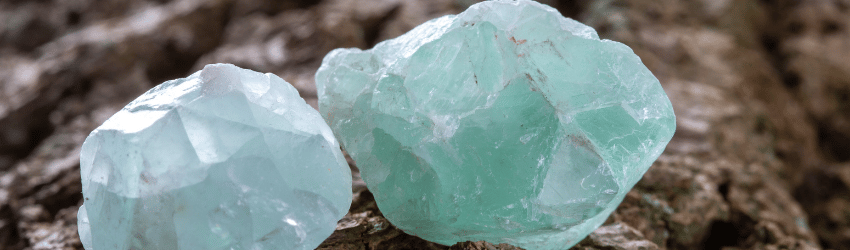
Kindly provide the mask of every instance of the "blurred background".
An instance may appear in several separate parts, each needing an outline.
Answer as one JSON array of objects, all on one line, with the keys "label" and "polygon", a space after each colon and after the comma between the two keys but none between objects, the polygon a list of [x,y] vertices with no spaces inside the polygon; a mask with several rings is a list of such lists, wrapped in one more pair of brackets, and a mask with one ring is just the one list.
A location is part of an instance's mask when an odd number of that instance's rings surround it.
[{"label": "blurred background", "polygon": [[[596,28],[601,37],[622,42],[632,47],[659,80],[673,103],[677,118],[677,132],[667,149],[606,223],[573,249],[850,249],[850,0],[544,0],[563,14]],[[0,249],[82,249],[76,230],[76,212],[82,201],[79,167],[79,148],[88,133],[135,97],[164,80],[184,77],[210,63],[231,63],[244,68],[277,74],[297,87],[302,97],[315,107],[316,95],[313,76],[325,54],[336,47],[355,47],[366,49],[383,40],[397,36],[431,18],[458,13],[477,1],[469,0],[98,0],[0,0]],[[516,249],[510,245],[470,241],[446,247],[425,241],[393,228],[381,215],[363,182],[356,180],[352,209],[320,249]]]}]

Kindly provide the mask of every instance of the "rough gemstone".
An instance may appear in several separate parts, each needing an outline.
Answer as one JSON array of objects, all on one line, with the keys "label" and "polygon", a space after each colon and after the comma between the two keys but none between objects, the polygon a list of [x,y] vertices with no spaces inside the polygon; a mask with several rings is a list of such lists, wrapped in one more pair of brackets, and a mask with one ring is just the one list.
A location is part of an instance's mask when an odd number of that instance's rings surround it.
[{"label": "rough gemstone", "polygon": [[462,13],[432,20],[397,38],[379,43],[371,50],[337,49],[327,55],[316,75],[320,112],[358,166],[382,213],[398,228],[427,240],[449,245],[456,242],[485,240],[494,243],[507,243],[530,249],[567,249],[603,223],[664,149],[675,131],[675,118],[671,104],[658,81],[628,46],[609,40],[601,40],[592,28],[562,16],[553,8],[530,1],[487,1],[472,6]]},{"label": "rough gemstone", "polygon": [[263,74],[226,64],[208,65],[187,78],[168,81],[150,90],[126,106],[91,133],[82,146],[81,171],[85,201],[78,214],[80,239],[88,249],[313,249],[332,233],[338,220],[347,212],[351,202],[351,179],[350,170],[331,131],[317,111],[308,106],[291,85],[273,74]]}]

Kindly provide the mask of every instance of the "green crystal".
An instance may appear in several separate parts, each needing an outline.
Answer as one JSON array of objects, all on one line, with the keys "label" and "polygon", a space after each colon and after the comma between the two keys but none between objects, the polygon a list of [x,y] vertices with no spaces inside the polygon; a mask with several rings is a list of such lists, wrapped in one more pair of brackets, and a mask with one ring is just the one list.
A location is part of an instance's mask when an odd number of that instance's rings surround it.
[{"label": "green crystal", "polygon": [[305,103],[294,87],[273,74],[263,74],[226,64],[210,65],[186,78],[166,82],[152,89],[129,104],[91,133],[82,146],[81,171],[85,201],[78,214],[80,237],[86,249],[313,249],[334,231],[337,221],[347,212],[351,202],[351,172],[330,129],[317,112]]},{"label": "green crystal", "polygon": [[562,16],[553,8],[531,1],[489,1],[473,5],[463,13],[434,19],[397,38],[380,43],[370,50],[338,49],[328,54],[316,75],[320,112],[357,164],[382,213],[398,228],[424,239],[448,245],[458,242],[483,240],[494,243],[507,243],[530,249],[565,249],[575,244],[603,223],[664,149],[675,131],[675,118],[671,104],[657,80],[629,47],[617,42],[600,39],[592,28]]}]

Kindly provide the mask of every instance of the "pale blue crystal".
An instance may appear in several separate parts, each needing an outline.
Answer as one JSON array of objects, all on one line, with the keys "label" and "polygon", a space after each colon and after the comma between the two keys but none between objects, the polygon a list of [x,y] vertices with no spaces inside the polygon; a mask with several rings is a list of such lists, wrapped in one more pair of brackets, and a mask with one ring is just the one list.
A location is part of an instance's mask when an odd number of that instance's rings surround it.
[{"label": "pale blue crystal", "polygon": [[675,131],[675,118],[671,104],[658,81],[627,45],[600,39],[592,28],[562,16],[553,8],[531,1],[488,1],[471,6],[466,12],[432,20],[397,38],[380,43],[370,50],[340,49],[328,53],[316,75],[320,111],[358,166],[382,213],[398,228],[427,240],[449,245],[462,241],[485,241],[511,244],[528,249],[568,249],[603,223],[664,149]]},{"label": "pale blue crystal", "polygon": [[186,78],[166,82],[152,89],[129,104],[90,134],[83,145],[81,156],[81,171],[85,201],[79,212],[79,233],[86,249],[313,249],[332,233],[338,220],[347,212],[351,202],[351,177],[349,168],[330,129],[315,110],[308,106],[291,85],[273,74],[263,74],[226,64],[210,65]]}]

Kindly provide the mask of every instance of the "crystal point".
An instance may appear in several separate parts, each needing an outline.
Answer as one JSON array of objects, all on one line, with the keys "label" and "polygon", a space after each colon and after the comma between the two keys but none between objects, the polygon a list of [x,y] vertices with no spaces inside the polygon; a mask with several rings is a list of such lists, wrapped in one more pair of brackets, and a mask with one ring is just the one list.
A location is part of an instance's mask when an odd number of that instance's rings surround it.
[{"label": "crystal point", "polygon": [[126,106],[89,135],[82,147],[81,171],[85,201],[79,212],[79,232],[86,249],[313,249],[332,233],[338,220],[346,213],[351,202],[351,177],[349,168],[330,129],[317,112],[305,103],[294,87],[275,75],[258,73],[227,64],[210,65],[186,78],[168,81],[150,90]]},{"label": "crystal point", "polygon": [[448,245],[464,241],[485,241],[511,244],[529,249],[565,249],[575,244],[603,223],[664,149],[675,131],[675,118],[671,104],[657,80],[630,48],[618,42],[600,39],[592,28],[562,16],[553,8],[531,1],[487,1],[472,6],[462,13],[432,20],[397,38],[379,43],[371,50],[337,49],[326,56],[316,78],[321,113],[358,166],[382,213],[400,229],[428,240]]}]

